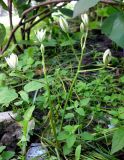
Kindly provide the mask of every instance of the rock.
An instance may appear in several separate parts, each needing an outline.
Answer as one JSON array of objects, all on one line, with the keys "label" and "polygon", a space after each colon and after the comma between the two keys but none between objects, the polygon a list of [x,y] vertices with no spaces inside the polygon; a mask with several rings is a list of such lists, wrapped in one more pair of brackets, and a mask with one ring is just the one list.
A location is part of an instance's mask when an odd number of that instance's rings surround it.
[{"label": "rock", "polygon": [[2,145],[6,146],[8,150],[14,150],[16,147],[16,145],[21,135],[22,131],[21,132],[21,127],[18,123],[14,122],[16,123],[9,124],[6,129],[5,129],[3,134],[0,140],[0,145]]},{"label": "rock", "polygon": [[6,123],[14,121],[14,120],[16,116],[16,114],[15,114],[11,111],[7,111],[9,112],[1,112],[0,115],[0,123],[4,123],[5,122]]},{"label": "rock", "polygon": [[48,151],[47,148],[46,148],[40,143],[32,143],[29,150],[28,151],[26,155],[26,160],[32,160],[33,158],[37,158],[37,160],[45,160],[47,152]]}]

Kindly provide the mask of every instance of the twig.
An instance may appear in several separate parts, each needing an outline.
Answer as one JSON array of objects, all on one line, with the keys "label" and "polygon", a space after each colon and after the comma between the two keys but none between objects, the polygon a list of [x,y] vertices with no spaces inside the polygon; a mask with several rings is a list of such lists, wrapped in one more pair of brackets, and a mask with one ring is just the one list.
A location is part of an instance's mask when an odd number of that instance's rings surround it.
[{"label": "twig", "polygon": [[[10,31],[14,30],[13,29],[12,15],[12,0],[8,0],[8,7],[9,15],[10,27]],[[13,36],[13,40],[16,45],[17,43],[17,41],[14,34]],[[23,51],[22,50],[18,45],[16,46],[19,51]]]},{"label": "twig", "polygon": [[[8,41],[2,50],[1,52],[0,50],[0,54],[3,54],[8,48],[10,44],[12,39],[13,39],[14,35],[14,34],[17,30],[17,29],[23,25],[22,20],[23,22],[24,17],[33,10],[40,8],[42,6],[44,6],[52,4],[56,4],[62,2],[69,2],[73,0],[47,0],[49,1],[42,2],[35,6],[31,7],[23,12],[22,14],[22,18],[20,20],[18,24],[12,31],[8,40]],[[102,0],[99,2],[110,4],[114,4],[117,3],[111,0]],[[36,24],[40,21],[36,21],[38,22],[34,24]]]},{"label": "twig", "polygon": [[45,10],[33,16],[29,19],[28,19],[21,23],[23,24],[27,23],[33,20],[37,17],[43,14],[48,12],[49,10],[50,9],[45,9]]},{"label": "twig", "polygon": [[31,7],[23,12],[22,14],[22,18],[20,20],[18,24],[12,31],[7,43],[4,47],[2,51],[1,50],[0,54],[3,54],[8,48],[14,35],[14,34],[21,25],[22,27],[22,22],[25,16],[33,10],[38,8],[42,6],[44,6],[55,3],[65,2],[69,2],[72,0],[47,0],[49,1],[42,2],[35,6]]}]

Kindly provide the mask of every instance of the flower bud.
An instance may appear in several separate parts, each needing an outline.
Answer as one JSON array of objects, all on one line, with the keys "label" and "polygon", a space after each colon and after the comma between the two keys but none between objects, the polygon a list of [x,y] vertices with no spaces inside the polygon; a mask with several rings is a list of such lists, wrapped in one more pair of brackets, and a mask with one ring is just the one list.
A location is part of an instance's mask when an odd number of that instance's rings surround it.
[{"label": "flower bud", "polygon": [[66,19],[61,16],[60,15],[59,22],[60,26],[62,30],[66,33],[68,32],[69,27],[67,22]]},{"label": "flower bud", "polygon": [[111,60],[111,53],[110,49],[108,49],[104,52],[103,57],[103,63],[106,65],[108,65]]},{"label": "flower bud", "polygon": [[10,68],[14,69],[14,67],[15,69],[18,63],[18,58],[16,54],[12,53],[9,57],[5,57],[5,59]]},{"label": "flower bud", "polygon": [[44,54],[45,50],[44,46],[45,45],[41,44],[40,49],[42,54]]},{"label": "flower bud", "polygon": [[88,26],[89,20],[88,16],[85,12],[85,14],[83,14],[82,13],[81,18],[85,26]]},{"label": "flower bud", "polygon": [[39,31],[37,31],[36,35],[38,40],[41,42],[45,39],[46,31],[47,30],[43,30],[43,29]]},{"label": "flower bud", "polygon": [[80,26],[80,30],[82,34],[84,31],[84,23],[81,23]]}]

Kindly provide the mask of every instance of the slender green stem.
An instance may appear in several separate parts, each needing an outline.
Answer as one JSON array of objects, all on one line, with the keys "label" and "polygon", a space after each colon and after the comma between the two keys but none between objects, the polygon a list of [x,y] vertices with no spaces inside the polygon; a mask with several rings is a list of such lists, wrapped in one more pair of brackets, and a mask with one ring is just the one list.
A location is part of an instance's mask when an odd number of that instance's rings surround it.
[{"label": "slender green stem", "polygon": [[77,55],[76,54],[73,44],[71,37],[70,37],[68,32],[67,31],[67,36],[71,44],[71,48],[73,52],[73,53],[75,56],[77,61],[79,61],[79,59]]},{"label": "slender green stem", "polygon": [[64,107],[64,111],[62,117],[61,125],[60,126],[60,131],[62,129],[64,118],[67,106],[67,104],[69,100],[70,96],[71,98],[73,87],[76,81],[79,74],[79,73],[81,66],[84,53],[85,45],[86,47],[86,42],[88,34],[88,29],[87,27],[86,33],[84,38],[84,42],[82,44],[83,39],[83,35],[81,38],[81,55],[78,65],[77,71],[73,79],[72,83],[70,87],[70,89],[65,102]]},{"label": "slender green stem", "polygon": [[57,135],[56,133],[56,129],[55,125],[56,127],[53,117],[53,111],[54,109],[51,101],[50,90],[48,81],[46,71],[45,62],[44,53],[42,53],[42,62],[44,75],[46,83],[46,87],[48,96],[48,101],[50,108],[50,123],[53,131],[54,137],[56,141],[58,147]]}]

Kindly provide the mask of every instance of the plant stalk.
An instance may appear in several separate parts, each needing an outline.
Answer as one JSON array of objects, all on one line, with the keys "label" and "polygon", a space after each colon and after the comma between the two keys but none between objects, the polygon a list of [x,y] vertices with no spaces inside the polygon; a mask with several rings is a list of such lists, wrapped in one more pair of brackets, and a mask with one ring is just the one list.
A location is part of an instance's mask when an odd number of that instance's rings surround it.
[{"label": "plant stalk", "polygon": [[62,119],[60,127],[60,131],[61,131],[63,124],[65,114],[67,106],[67,104],[69,100],[70,96],[71,98],[73,87],[76,81],[79,74],[79,73],[81,66],[83,58],[85,48],[86,44],[86,42],[88,34],[88,29],[87,27],[86,32],[84,39],[84,41],[82,44],[83,39],[83,35],[81,38],[81,55],[78,65],[77,71],[73,79],[72,83],[70,87],[70,89],[65,102],[64,107],[64,111],[62,117]]}]

